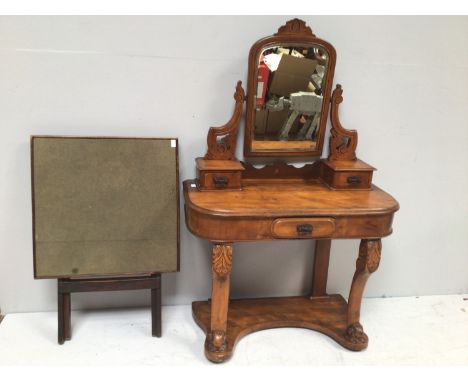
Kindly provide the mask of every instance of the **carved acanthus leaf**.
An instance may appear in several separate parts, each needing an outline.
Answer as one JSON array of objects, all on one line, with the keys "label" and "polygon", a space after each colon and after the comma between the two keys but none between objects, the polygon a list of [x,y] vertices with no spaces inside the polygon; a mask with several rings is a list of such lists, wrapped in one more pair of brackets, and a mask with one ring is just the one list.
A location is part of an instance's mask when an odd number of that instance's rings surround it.
[{"label": "carved acanthus leaf", "polygon": [[212,268],[215,273],[220,277],[225,277],[230,274],[232,266],[232,245],[214,245],[212,252]]},{"label": "carved acanthus leaf", "polygon": [[313,37],[315,37],[310,27],[306,25],[304,21],[297,18],[293,18],[295,19],[290,20],[284,25],[279,28],[277,33],[274,35],[293,34],[304,34],[309,35]]},{"label": "carved acanthus leaf", "polygon": [[381,239],[373,240],[369,240],[363,239],[360,244],[359,251],[359,256],[356,263],[356,269],[363,271],[367,270],[369,273],[373,273],[378,269],[380,261],[381,253]]}]

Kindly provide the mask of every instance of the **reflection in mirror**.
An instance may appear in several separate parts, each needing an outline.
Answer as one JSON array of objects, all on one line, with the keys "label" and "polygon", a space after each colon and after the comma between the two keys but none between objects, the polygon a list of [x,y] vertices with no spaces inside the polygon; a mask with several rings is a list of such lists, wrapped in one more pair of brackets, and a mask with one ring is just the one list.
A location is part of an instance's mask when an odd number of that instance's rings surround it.
[{"label": "reflection in mirror", "polygon": [[323,89],[329,58],[327,52],[321,47],[314,45],[299,45],[290,44],[269,46],[262,50],[257,61],[257,92],[255,101],[254,124],[252,146],[252,150],[310,150],[315,148],[320,122],[323,100]]}]

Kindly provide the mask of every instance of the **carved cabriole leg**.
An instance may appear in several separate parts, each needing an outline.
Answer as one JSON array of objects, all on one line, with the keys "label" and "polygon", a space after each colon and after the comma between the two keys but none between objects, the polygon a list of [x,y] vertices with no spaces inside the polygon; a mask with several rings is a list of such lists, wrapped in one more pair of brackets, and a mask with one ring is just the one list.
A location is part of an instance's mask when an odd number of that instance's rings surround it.
[{"label": "carved cabriole leg", "polygon": [[[229,299],[230,276],[232,265],[232,254],[233,248],[231,243],[223,244],[214,243],[212,250],[212,273],[211,318],[211,330],[207,336],[207,350],[210,352],[224,352],[226,348],[226,338],[227,318]],[[218,359],[216,358],[211,361],[215,361],[222,362],[222,358]]]},{"label": "carved cabriole leg", "polygon": [[359,321],[360,319],[360,310],[363,293],[365,285],[371,273],[375,272],[379,266],[381,254],[381,239],[363,239],[360,244],[359,251],[359,256],[356,262],[356,268],[351,287],[348,303],[346,339],[351,343],[357,345],[356,350],[366,347],[368,342],[368,337],[364,332],[362,326]]}]

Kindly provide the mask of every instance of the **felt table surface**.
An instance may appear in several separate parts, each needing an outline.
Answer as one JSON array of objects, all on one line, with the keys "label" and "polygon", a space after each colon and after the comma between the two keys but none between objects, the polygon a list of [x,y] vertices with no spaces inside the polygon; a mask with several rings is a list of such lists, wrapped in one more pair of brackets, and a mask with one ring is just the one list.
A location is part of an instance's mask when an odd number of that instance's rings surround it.
[{"label": "felt table surface", "polygon": [[31,139],[33,198],[34,252],[35,278],[55,278],[81,276],[134,274],[160,272],[178,271],[178,231],[179,227],[178,196],[177,145],[176,139],[132,138],[52,137],[36,137]]}]

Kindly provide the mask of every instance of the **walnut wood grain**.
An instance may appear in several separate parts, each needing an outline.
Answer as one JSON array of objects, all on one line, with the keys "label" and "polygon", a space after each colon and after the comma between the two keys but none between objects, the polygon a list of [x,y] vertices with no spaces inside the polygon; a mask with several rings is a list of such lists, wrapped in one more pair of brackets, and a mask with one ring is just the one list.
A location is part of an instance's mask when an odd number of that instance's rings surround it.
[{"label": "walnut wood grain", "polygon": [[202,190],[242,190],[241,181],[241,174],[238,170],[237,172],[223,171],[209,172],[201,171],[199,175],[198,182],[199,188]]},{"label": "walnut wood grain", "polygon": [[200,157],[196,159],[196,165],[198,170],[211,171],[240,171],[244,170],[244,166],[242,165],[240,161],[234,160],[208,160]]},{"label": "walnut wood grain", "polygon": [[358,258],[356,262],[356,270],[353,278],[348,301],[347,323],[348,327],[346,333],[347,340],[356,344],[361,343],[367,343],[368,339],[366,334],[364,332],[360,320],[360,313],[361,303],[365,285],[371,273],[375,272],[379,266],[381,254],[381,239],[376,239],[374,240],[361,240]]},{"label": "walnut wood grain", "polygon": [[357,160],[350,160],[346,161],[338,160],[321,160],[321,168],[320,179],[330,187],[330,188],[339,190],[344,189],[364,189],[371,190],[373,173],[375,168],[360,160],[356,159]]},{"label": "walnut wood grain", "polygon": [[226,347],[227,314],[229,305],[230,276],[232,264],[232,253],[233,247],[229,244],[218,244],[214,243],[212,250],[212,293],[211,298],[213,309],[211,309],[210,324],[210,331],[207,337],[207,346],[211,353],[221,353],[225,351]]},{"label": "walnut wood grain", "polygon": [[201,190],[226,190],[231,189],[238,190],[242,190],[241,180],[244,167],[240,161],[234,159],[230,160],[212,160],[201,158],[196,158],[196,163],[198,178],[198,188]]},{"label": "walnut wood grain", "polygon": [[372,171],[368,172],[359,172],[355,171],[337,172],[329,171],[324,173],[323,180],[330,188],[338,190],[345,189],[361,189],[368,190],[371,188],[372,176]]},{"label": "walnut wood grain", "polygon": [[346,348],[357,351],[367,348],[367,343],[356,343],[348,340],[346,336],[347,322],[347,303],[339,294],[316,298],[302,297],[291,297],[237,300],[231,300],[227,320],[226,343],[223,351],[213,351],[210,345],[210,331],[211,303],[207,301],[197,301],[192,303],[192,313],[196,322],[207,335],[205,343],[205,355],[212,362],[223,362],[230,358],[236,344],[241,338],[250,333],[261,330],[285,327],[295,327],[315,330],[329,336]]},{"label": "walnut wood grain", "polygon": [[323,165],[330,168],[335,171],[349,171],[360,172],[375,171],[376,168],[359,159],[354,160],[335,160],[331,161],[327,160],[323,160],[321,161]]},{"label": "walnut wood grain", "polygon": [[195,187],[196,181],[184,181],[184,190],[187,228],[197,236],[214,241],[236,241],[269,240],[275,239],[272,230],[272,223],[279,218],[316,218],[320,217],[333,218],[335,229],[327,238],[371,238],[388,236],[392,231],[393,213],[399,208],[398,203],[389,195],[376,187],[369,191],[334,191],[319,182],[304,183],[290,182],[268,184],[260,183],[245,184],[242,191],[219,192],[215,191],[200,191]]},{"label": "walnut wood grain", "polygon": [[328,237],[332,235],[335,228],[334,219],[330,218],[317,218],[280,218],[273,221],[272,226],[272,236],[276,238],[293,239],[306,239]]},{"label": "walnut wood grain", "polygon": [[[192,210],[186,205],[186,223],[188,228],[194,235],[208,240],[233,242],[248,241],[270,240],[277,239],[272,236],[271,225],[275,219],[270,217],[229,217],[212,215]],[[392,226],[393,214],[385,214],[383,215],[378,215],[351,217],[335,217],[335,232],[328,238],[371,238],[388,236],[392,231]]]},{"label": "walnut wood grain", "polygon": [[337,192],[330,189],[318,181],[305,181],[273,183],[266,184],[261,182],[244,184],[242,191],[234,191],[227,193],[219,193],[212,191],[201,192],[190,186],[195,180],[186,180],[184,184],[184,195],[187,206],[191,209],[211,215],[231,217],[239,216],[260,217],[270,216],[277,217],[298,217],[311,215],[316,216],[357,216],[385,214],[391,214],[398,210],[398,204],[394,198],[374,185],[370,191],[364,190],[360,191],[348,190]]}]

